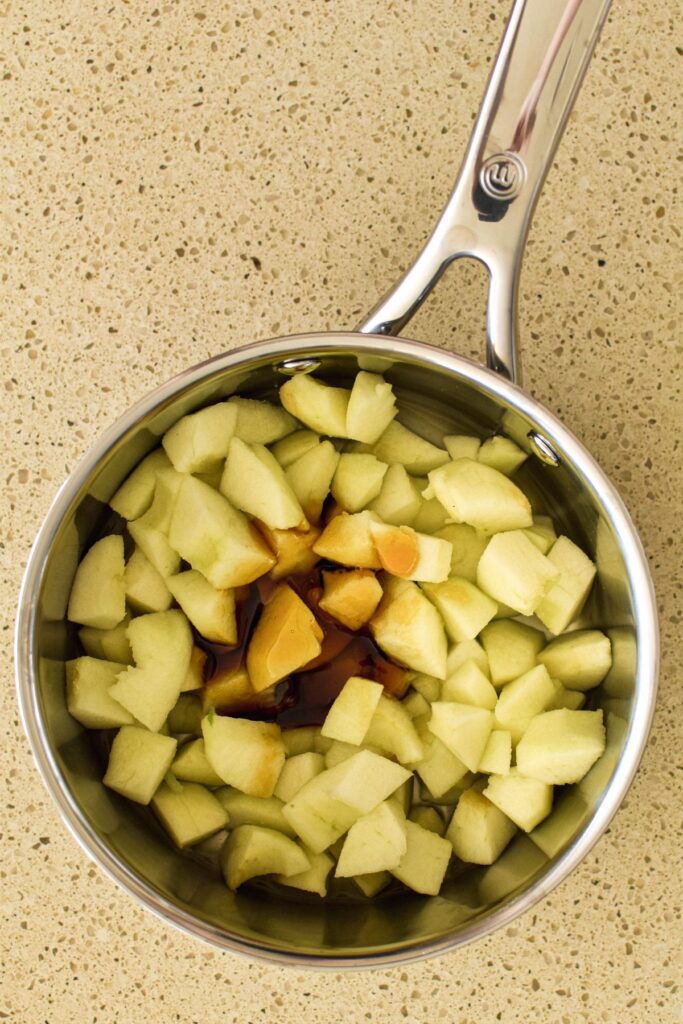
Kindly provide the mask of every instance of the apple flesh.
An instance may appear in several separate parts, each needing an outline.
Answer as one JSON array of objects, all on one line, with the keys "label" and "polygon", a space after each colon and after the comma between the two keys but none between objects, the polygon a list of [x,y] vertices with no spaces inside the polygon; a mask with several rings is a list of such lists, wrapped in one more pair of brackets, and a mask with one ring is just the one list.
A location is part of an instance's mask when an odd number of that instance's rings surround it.
[{"label": "apple flesh", "polygon": [[304,665],[320,654],[323,632],[311,611],[291,587],[281,582],[270,600],[264,607],[248,646],[246,660],[246,668],[254,691],[259,692],[266,689]]},{"label": "apple flesh", "polygon": [[126,608],[124,550],[123,537],[116,535],[110,535],[95,543],[84,556],[78,566],[70,592],[67,614],[69,620],[85,626],[106,630],[115,628],[125,616]]}]

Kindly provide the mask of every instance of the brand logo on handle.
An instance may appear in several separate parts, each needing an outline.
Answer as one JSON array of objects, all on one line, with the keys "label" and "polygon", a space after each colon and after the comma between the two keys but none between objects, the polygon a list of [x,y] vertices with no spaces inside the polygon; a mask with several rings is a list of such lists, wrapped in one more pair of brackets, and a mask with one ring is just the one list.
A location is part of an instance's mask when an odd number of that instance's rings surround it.
[{"label": "brand logo on handle", "polygon": [[479,179],[480,185],[485,194],[494,199],[504,201],[509,201],[515,198],[522,189],[526,176],[526,168],[523,162],[515,153],[505,152],[490,156],[483,164],[480,171]]}]

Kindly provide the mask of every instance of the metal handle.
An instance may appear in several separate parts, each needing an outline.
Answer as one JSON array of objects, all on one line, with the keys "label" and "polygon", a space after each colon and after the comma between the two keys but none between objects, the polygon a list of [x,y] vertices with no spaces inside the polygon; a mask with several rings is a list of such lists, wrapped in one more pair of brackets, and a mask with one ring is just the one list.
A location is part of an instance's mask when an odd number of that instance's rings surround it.
[{"label": "metal handle", "polygon": [[356,329],[364,333],[396,335],[403,329],[453,260],[464,257],[478,258],[488,268],[490,277],[487,323],[487,365],[513,381],[520,378],[516,333],[517,290],[522,255],[531,217],[544,179],[590,59],[612,0],[516,0],[486,89],[480,111],[455,186],[437,224],[419,256],[397,284]]}]

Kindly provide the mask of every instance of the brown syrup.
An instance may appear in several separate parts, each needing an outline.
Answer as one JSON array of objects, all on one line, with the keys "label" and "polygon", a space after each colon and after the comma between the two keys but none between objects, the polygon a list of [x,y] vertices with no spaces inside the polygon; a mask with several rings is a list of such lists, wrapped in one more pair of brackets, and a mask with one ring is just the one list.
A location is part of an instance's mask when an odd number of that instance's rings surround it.
[{"label": "brown syrup", "polygon": [[[318,604],[322,591],[320,566],[307,574],[290,576],[284,580],[305,602],[314,614],[323,631],[320,655],[270,689],[216,710],[220,714],[252,719],[274,721],[286,728],[322,724],[330,707],[350,676],[357,675],[382,683],[387,693],[398,698],[403,696],[407,687],[408,673],[385,658],[368,633],[350,631],[322,611]],[[236,595],[238,643],[232,647],[213,643],[196,634],[195,641],[207,655],[204,671],[204,681],[208,683],[233,674],[244,662],[248,645],[264,604],[271,596],[277,584],[268,577],[263,577],[246,588],[240,588]]]}]

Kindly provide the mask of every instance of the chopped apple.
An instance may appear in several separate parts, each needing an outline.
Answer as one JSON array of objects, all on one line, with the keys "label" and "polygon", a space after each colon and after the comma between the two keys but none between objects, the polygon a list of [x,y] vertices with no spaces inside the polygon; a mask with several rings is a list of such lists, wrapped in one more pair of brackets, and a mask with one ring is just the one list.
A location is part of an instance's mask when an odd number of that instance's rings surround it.
[{"label": "chopped apple", "polygon": [[438,530],[436,536],[447,541],[451,544],[451,562],[450,575],[464,578],[472,583],[476,583],[476,571],[481,556],[489,541],[489,536],[469,525],[463,524],[449,524]]},{"label": "chopped apple", "polygon": [[228,814],[213,794],[202,785],[190,782],[185,782],[176,788],[172,788],[165,783],[161,784],[151,801],[152,807],[176,845],[182,849],[192,846],[225,828],[228,822]]},{"label": "chopped apple", "polygon": [[282,812],[283,802],[275,796],[267,797],[251,796],[226,785],[215,792],[216,797],[228,813],[231,828],[235,828],[241,825],[254,825],[273,829],[293,838],[296,834],[287,821]]},{"label": "chopped apple", "polygon": [[500,687],[533,668],[536,664],[538,654],[545,644],[544,634],[538,630],[516,621],[498,620],[489,624],[481,632],[481,642],[488,657],[491,679],[495,687]]},{"label": "chopped apple", "polygon": [[287,757],[310,751],[314,751],[324,753],[324,750],[319,750],[317,744],[320,733],[319,727],[315,726],[304,726],[300,727],[283,729],[282,739],[285,746]]},{"label": "chopped apple", "polygon": [[566,536],[560,536],[549,551],[547,557],[559,571],[559,576],[536,607],[535,612],[538,617],[551,632],[557,634],[562,633],[581,611],[592,586],[596,573],[596,567],[584,552]]},{"label": "chopped apple", "polygon": [[528,453],[519,448],[512,440],[499,434],[489,438],[481,444],[476,457],[479,462],[497,470],[507,476],[512,475],[523,463],[528,457]]},{"label": "chopped apple", "polygon": [[411,678],[410,684],[429,704],[439,699],[440,695],[442,682],[435,677],[422,673],[418,673]]},{"label": "chopped apple", "polygon": [[193,644],[191,630],[187,620],[180,610],[169,610],[140,616],[132,620],[127,630],[135,661],[135,667],[129,667],[120,673],[109,694],[127,709],[136,719],[153,732],[161,729],[178,698],[190,664]]},{"label": "chopped apple", "polygon": [[552,518],[545,515],[534,515],[533,520],[533,526],[524,531],[526,534],[539,549],[542,554],[547,554],[550,549],[556,541],[557,537]]},{"label": "chopped apple", "polygon": [[204,739],[198,738],[187,743],[182,747],[176,756],[171,769],[175,777],[182,782],[190,782],[212,787],[224,785],[224,780],[216,773],[206,757]]},{"label": "chopped apple", "polygon": [[510,772],[512,756],[512,737],[510,731],[494,729],[490,735],[479,765],[479,771],[487,774],[506,775]]},{"label": "chopped apple", "polygon": [[109,503],[112,509],[126,520],[136,520],[145,513],[152,503],[158,471],[171,466],[171,462],[163,449],[157,448],[147,455],[129,475],[110,500]]},{"label": "chopped apple", "polygon": [[159,529],[144,522],[144,516],[139,520],[128,523],[128,531],[138,548],[142,550],[145,555],[161,576],[165,578],[178,572],[180,564],[180,555],[170,543],[166,535]]},{"label": "chopped apple", "polygon": [[368,813],[393,793],[411,777],[410,771],[367,749],[362,749],[338,766],[334,778],[330,784],[329,791],[332,798],[339,800],[360,814]]},{"label": "chopped apple", "polygon": [[192,693],[188,694],[181,693],[176,703],[169,714],[167,721],[168,730],[173,734],[180,735],[186,734],[201,735],[201,723],[203,715],[202,703],[198,696]]},{"label": "chopped apple", "polygon": [[285,752],[280,733],[280,728],[276,724],[214,715],[209,715],[202,720],[202,729],[207,759],[220,778],[229,785],[251,796],[264,797],[272,796],[285,759]]},{"label": "chopped apple", "polygon": [[455,855],[461,860],[467,863],[490,865],[497,859],[508,844],[517,830],[515,823],[494,804],[474,788],[462,793],[445,836],[451,842]]},{"label": "chopped apple", "polygon": [[124,544],[122,536],[110,535],[96,542],[87,552],[78,565],[70,593],[67,616],[70,621],[98,629],[109,630],[117,626],[125,616]]},{"label": "chopped apple", "polygon": [[368,508],[376,513],[384,523],[397,526],[404,525],[410,526],[420,510],[422,503],[420,492],[403,465],[397,463],[389,466],[383,478],[380,492],[374,500],[370,502]]},{"label": "chopped apple", "polygon": [[271,599],[264,607],[248,646],[246,661],[246,667],[254,692],[261,692],[307,663],[320,654],[323,632],[311,610],[288,584],[280,583]]},{"label": "chopped apple", "polygon": [[321,897],[326,896],[328,879],[335,864],[333,858],[325,852],[316,854],[304,847],[304,851],[310,862],[310,868],[293,875],[276,875],[274,880],[283,885],[316,894]]},{"label": "chopped apple", "polygon": [[[634,626],[619,626],[606,630],[611,646],[611,665],[608,672],[603,681],[604,692],[615,698],[630,698],[634,691],[637,660],[637,646]],[[112,655],[110,660],[123,660]],[[98,655],[94,652],[87,651],[106,658],[106,654]],[[79,636],[85,631],[81,629]]]},{"label": "chopped apple", "polygon": [[463,578],[452,577],[442,582],[434,584],[425,583],[422,590],[435,605],[441,615],[449,638],[456,642],[473,640],[492,619],[497,609],[496,602],[474,584]]},{"label": "chopped apple", "polygon": [[331,795],[331,789],[342,776],[345,762],[321,773],[304,785],[283,808],[285,818],[305,845],[315,853],[319,853],[325,850],[344,834],[360,816],[359,812]]},{"label": "chopped apple", "polygon": [[116,662],[122,664],[132,664],[133,660],[132,653],[127,635],[127,630],[130,619],[128,612],[120,623],[112,629],[105,630],[87,626],[81,628],[78,633],[80,641],[87,655],[104,660]]},{"label": "chopped apple", "polygon": [[605,751],[585,776],[578,783],[577,790],[587,802],[593,803],[606,786],[614,771],[621,756],[629,727],[628,722],[624,719],[608,711],[607,715],[606,742]]},{"label": "chopped apple", "polygon": [[563,785],[579,782],[605,750],[605,732],[602,720],[603,710],[589,711],[577,711],[561,709],[544,712],[532,719],[517,747],[516,754],[517,766],[521,774],[550,784]]},{"label": "chopped apple", "polygon": [[554,698],[556,688],[544,665],[538,665],[504,686],[500,693],[495,710],[496,723],[503,729],[511,732],[513,742],[517,743],[526,730],[532,718],[544,711]]},{"label": "chopped apple", "polygon": [[180,489],[174,510],[169,537],[170,543],[189,564],[203,575],[217,589],[222,590],[252,582],[273,567],[275,559],[266,544],[241,511],[232,507],[226,499],[206,484],[188,476]]},{"label": "chopped apple", "polygon": [[379,459],[385,462],[402,464],[410,474],[420,476],[449,461],[448,452],[427,441],[398,422],[393,420],[372,447],[373,454]]},{"label": "chopped apple", "polygon": [[133,725],[124,725],[115,736],[109,756],[108,767],[103,779],[105,785],[131,800],[141,804],[148,804],[164,778],[173,760],[177,745],[176,740]]},{"label": "chopped apple", "polygon": [[310,571],[318,561],[318,557],[313,550],[313,546],[320,535],[320,529],[312,525],[305,529],[274,530],[259,522],[257,526],[278,560],[270,573],[271,578],[277,580],[293,574],[304,574]]},{"label": "chopped apple", "polygon": [[548,816],[552,808],[553,786],[540,781],[522,776],[517,768],[512,768],[506,776],[493,775],[489,777],[488,784],[482,794],[487,798],[520,828],[525,832],[529,832]]},{"label": "chopped apple", "polygon": [[585,691],[595,687],[603,680],[612,664],[610,639],[599,630],[582,630],[563,635],[551,641],[538,655],[538,661],[545,666],[552,677],[560,680],[567,689]]},{"label": "chopped apple", "polygon": [[332,443],[326,440],[309,449],[287,467],[285,474],[287,481],[298,500],[308,521],[314,523],[319,523],[322,512],[323,505],[330,491],[330,487],[337,468],[340,456]]},{"label": "chopped apple", "polygon": [[320,434],[342,438],[347,436],[347,412],[351,393],[348,389],[329,386],[306,374],[298,374],[281,386],[279,393],[281,402],[285,409],[307,426]]},{"label": "chopped apple", "polygon": [[354,823],[348,832],[340,854],[335,873],[337,877],[348,877],[387,870],[397,867],[407,849],[405,817],[399,813],[394,802],[385,801],[381,803]]},{"label": "chopped apple", "polygon": [[382,694],[372,718],[364,739],[365,743],[374,746],[395,756],[401,764],[408,764],[421,759],[424,755],[423,746],[410,716],[401,703]]},{"label": "chopped apple", "polygon": [[[420,508],[412,524],[413,528],[427,534],[435,534],[441,531],[448,522],[448,515],[442,504],[435,498],[426,498],[422,495]],[[420,494],[424,495],[424,489],[423,487]],[[425,479],[425,488],[428,482]]]},{"label": "chopped apple", "polygon": [[274,830],[252,825],[241,825],[231,831],[221,853],[221,869],[227,885],[230,889],[235,890],[246,881],[259,875],[274,874],[288,876],[299,874],[310,869],[310,861],[302,849],[293,840]]},{"label": "chopped apple", "polygon": [[282,468],[273,455],[262,445],[249,445],[235,436],[231,441],[219,490],[233,506],[259,519],[272,529],[288,529],[305,525],[305,514]]},{"label": "chopped apple", "polygon": [[376,895],[390,883],[391,877],[390,873],[385,871],[363,875],[356,875],[353,880],[361,891],[366,897],[371,898]]},{"label": "chopped apple", "polygon": [[450,565],[451,548],[448,541],[417,532],[406,526],[393,526],[381,523],[371,524],[371,533],[383,568],[394,575],[415,581],[439,583],[447,579]]},{"label": "chopped apple", "polygon": [[67,707],[71,715],[85,727],[91,729],[110,729],[133,723],[133,716],[109,694],[109,689],[126,666],[121,664],[89,657],[80,657],[65,663]]},{"label": "chopped apple", "polygon": [[347,680],[328,712],[322,727],[322,735],[337,740],[356,745],[360,745],[363,741],[383,692],[382,684],[360,677],[352,677]]},{"label": "chopped apple", "polygon": [[297,422],[289,413],[279,406],[264,401],[234,396],[229,399],[228,406],[237,409],[237,415],[234,435],[248,444],[267,445],[286,437],[296,430]]},{"label": "chopped apple", "polygon": [[367,506],[380,492],[384,476],[388,468],[387,464],[380,461],[372,454],[345,453],[340,456],[330,490],[333,496],[341,508],[348,512],[358,512]]},{"label": "chopped apple", "polygon": [[276,442],[271,449],[275,457],[282,467],[286,469],[309,450],[317,446],[320,441],[320,435],[307,429],[300,429]]},{"label": "chopped apple", "polygon": [[431,806],[417,805],[410,811],[409,820],[417,824],[425,830],[433,832],[438,835],[443,836],[444,832],[444,821],[437,809]]},{"label": "chopped apple", "polygon": [[469,704],[491,710],[495,708],[497,700],[497,694],[492,684],[473,660],[468,660],[458,667],[455,672],[448,676],[441,689],[441,701]]},{"label": "chopped apple", "polygon": [[198,632],[208,641],[228,645],[237,643],[237,632],[234,591],[215,589],[202,574],[196,570],[190,570],[171,577],[166,581],[169,590]]},{"label": "chopped apple", "polygon": [[319,557],[357,568],[380,569],[381,565],[370,530],[371,524],[379,521],[375,514],[366,510],[355,514],[343,513],[334,517],[327,525],[314,545],[313,549]]},{"label": "chopped apple", "polygon": [[555,695],[546,708],[547,711],[559,709],[580,710],[585,703],[586,699],[585,694],[581,691],[568,689],[558,680],[553,680],[556,687]]},{"label": "chopped apple", "polygon": [[421,693],[413,690],[402,700],[403,706],[413,720],[422,716],[430,713],[430,704]]},{"label": "chopped apple", "polygon": [[361,569],[348,571],[323,571],[322,575],[324,592],[319,602],[319,608],[350,629],[355,631],[361,628],[373,615],[382,597],[383,593],[381,585],[372,571]]},{"label": "chopped apple", "polygon": [[477,666],[483,674],[490,678],[490,671],[488,659],[485,651],[481,645],[477,640],[466,640],[455,644],[450,648],[447,658],[447,675],[451,675],[464,663],[470,660],[474,661]]},{"label": "chopped apple", "polygon": [[172,605],[172,596],[163,578],[149,561],[141,550],[136,548],[127,562],[124,572],[124,579],[127,601],[132,608],[140,612],[166,611]]},{"label": "chopped apple", "polygon": [[149,534],[153,531],[157,531],[167,537],[177,496],[186,474],[182,474],[170,466],[157,472],[153,501],[145,513],[139,519],[133,520],[137,531],[145,527],[145,535]]},{"label": "chopped apple", "polygon": [[224,713],[241,708],[255,697],[255,693],[248,674],[243,665],[237,665],[230,671],[223,673],[205,683],[203,694],[203,706],[205,710],[215,709]]},{"label": "chopped apple", "polygon": [[315,752],[305,752],[286,759],[273,794],[285,803],[290,801],[293,797],[305,784],[324,770],[325,766],[325,760],[322,754]]},{"label": "chopped apple", "polygon": [[424,719],[417,722],[416,726],[423,745],[424,755],[421,760],[414,762],[411,766],[419,776],[427,787],[432,797],[438,799],[442,797],[452,789],[467,773],[467,769],[460,759],[453,754],[431,731],[428,726],[428,719]]},{"label": "chopped apple", "polygon": [[497,601],[504,603],[523,615],[531,615],[560,575],[554,564],[539,551],[521,529],[493,535],[481,558],[477,570],[477,582],[479,587]]},{"label": "chopped apple", "polygon": [[359,752],[359,746],[357,745],[337,740],[332,740],[329,748],[324,755],[325,768],[332,768],[347,760]]},{"label": "chopped apple", "polygon": [[346,436],[355,440],[369,444],[375,443],[390,424],[397,412],[395,399],[392,387],[380,375],[364,371],[360,371],[355,378],[349,399],[346,418]]},{"label": "chopped apple", "polygon": [[390,872],[405,885],[417,892],[426,895],[438,895],[449,864],[452,852],[452,847],[449,841],[411,821],[406,821],[406,836],[407,846],[406,851],[398,866]]},{"label": "chopped apple", "polygon": [[481,444],[480,439],[476,437],[468,435],[448,435],[443,437],[443,442],[447,450],[451,460],[455,461],[461,458],[465,458],[476,460]]},{"label": "chopped apple", "polygon": [[494,718],[492,712],[486,709],[454,702],[439,702],[432,704],[432,716],[427,724],[430,731],[472,772],[478,771],[480,761],[485,749],[494,724]]},{"label": "chopped apple", "polygon": [[204,671],[207,658],[207,653],[197,646],[193,646],[190,662],[185,678],[181,687],[181,694],[187,692],[199,690],[204,686]]},{"label": "chopped apple", "polygon": [[564,794],[554,806],[551,814],[529,834],[530,838],[548,858],[554,858],[574,836],[587,819],[589,812],[587,804],[578,792],[572,790]]},{"label": "chopped apple", "polygon": [[497,470],[467,458],[462,458],[429,472],[430,489],[453,520],[459,523],[463,522],[490,533],[520,529],[531,526],[533,521],[530,503],[525,494],[505,476]]},{"label": "chopped apple", "polygon": [[442,619],[437,610],[416,584],[401,580],[401,592],[394,596],[387,592],[370,622],[370,629],[376,642],[388,655],[409,668],[443,679],[446,674],[447,641]]},{"label": "chopped apple", "polygon": [[175,469],[183,473],[205,472],[211,469],[227,455],[229,445],[234,433],[237,420],[237,408],[228,402],[221,402],[185,416],[166,432],[162,440],[163,446]]}]

